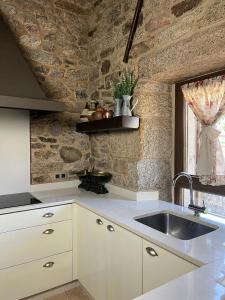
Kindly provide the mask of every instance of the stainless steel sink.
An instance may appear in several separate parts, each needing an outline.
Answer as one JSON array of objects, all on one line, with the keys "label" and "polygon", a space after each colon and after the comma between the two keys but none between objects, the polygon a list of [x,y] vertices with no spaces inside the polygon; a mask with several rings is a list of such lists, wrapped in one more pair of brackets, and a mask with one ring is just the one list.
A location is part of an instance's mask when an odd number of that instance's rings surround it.
[{"label": "stainless steel sink", "polygon": [[208,225],[201,223],[196,222],[186,218],[173,214],[169,212],[161,212],[159,213],[139,218],[134,219],[143,224],[159,231],[168,235],[172,235],[176,238],[183,240],[189,240],[207,234],[219,228],[216,226]]}]

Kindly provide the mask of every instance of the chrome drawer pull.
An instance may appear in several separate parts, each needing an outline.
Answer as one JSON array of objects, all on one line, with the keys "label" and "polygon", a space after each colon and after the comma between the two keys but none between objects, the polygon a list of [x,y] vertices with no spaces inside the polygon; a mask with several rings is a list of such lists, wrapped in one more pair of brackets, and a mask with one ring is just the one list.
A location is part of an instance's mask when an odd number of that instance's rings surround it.
[{"label": "chrome drawer pull", "polygon": [[44,231],[43,230],[43,234],[49,235],[53,233],[55,231],[52,229],[48,229]]},{"label": "chrome drawer pull", "polygon": [[103,225],[103,223],[101,219],[96,219],[96,223],[99,225]]},{"label": "chrome drawer pull", "polygon": [[108,231],[113,232],[115,231],[114,227],[112,225],[108,225],[107,227]]},{"label": "chrome drawer pull", "polygon": [[44,264],[43,267],[45,268],[49,268],[53,267],[54,263],[55,262],[48,262]]},{"label": "chrome drawer pull", "polygon": [[52,213],[47,213],[45,214],[41,217],[48,218],[53,217],[55,215]]},{"label": "chrome drawer pull", "polygon": [[151,247],[147,247],[146,250],[148,254],[154,257],[158,256],[157,252],[152,248]]}]

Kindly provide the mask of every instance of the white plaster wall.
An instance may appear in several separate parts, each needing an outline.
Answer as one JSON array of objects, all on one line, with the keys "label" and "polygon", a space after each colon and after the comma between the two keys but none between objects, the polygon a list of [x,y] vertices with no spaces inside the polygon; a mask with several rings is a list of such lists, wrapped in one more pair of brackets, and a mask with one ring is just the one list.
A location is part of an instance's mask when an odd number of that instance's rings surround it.
[{"label": "white plaster wall", "polygon": [[0,195],[24,192],[29,191],[30,183],[30,135],[29,116],[29,112],[27,111],[18,110],[0,109]]}]

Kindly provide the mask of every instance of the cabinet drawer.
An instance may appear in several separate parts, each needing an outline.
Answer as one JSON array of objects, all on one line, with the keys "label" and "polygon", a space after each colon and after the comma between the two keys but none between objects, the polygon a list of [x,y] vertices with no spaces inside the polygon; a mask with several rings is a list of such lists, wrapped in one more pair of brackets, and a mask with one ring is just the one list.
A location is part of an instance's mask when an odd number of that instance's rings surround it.
[{"label": "cabinet drawer", "polygon": [[62,206],[57,206],[38,209],[31,210],[20,212],[13,213],[0,215],[0,233],[19,229],[29,227],[47,224],[50,223],[62,221],[72,219],[72,205],[60,205]]},{"label": "cabinet drawer", "polygon": [[5,269],[0,271],[0,288],[1,294],[0,298],[6,300],[15,300],[30,296],[55,287],[72,281],[72,252],[67,252],[54,256],[28,263],[18,266],[10,268]]},{"label": "cabinet drawer", "polygon": [[67,220],[69,221],[64,221],[50,224],[23,229],[0,234],[0,269],[6,268],[27,262],[60,253],[72,250],[72,220]]}]

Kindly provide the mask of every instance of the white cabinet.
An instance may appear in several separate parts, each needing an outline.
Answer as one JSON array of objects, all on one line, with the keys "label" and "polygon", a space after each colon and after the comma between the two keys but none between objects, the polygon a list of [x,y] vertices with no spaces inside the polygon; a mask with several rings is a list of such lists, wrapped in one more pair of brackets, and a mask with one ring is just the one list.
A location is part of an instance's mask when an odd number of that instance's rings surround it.
[{"label": "white cabinet", "polygon": [[77,236],[78,245],[77,249],[78,253],[78,277],[80,281],[93,297],[97,300],[126,300],[135,298],[142,293],[142,239],[117,225],[81,207],[78,207],[77,222],[78,235]]},{"label": "white cabinet", "polygon": [[127,300],[132,299],[144,293],[168,282],[180,276],[197,268],[197,266],[154,244],[147,241],[136,235],[82,207],[76,205],[76,210],[73,211],[76,216],[76,229],[73,233],[77,232],[76,239],[77,254],[76,261],[78,268],[78,278],[81,283],[96,300]]},{"label": "white cabinet", "polygon": [[0,299],[9,300],[17,300],[55,287],[72,281],[72,267],[73,263],[72,248],[72,205],[63,205],[58,206],[3,215],[0,215]]},{"label": "white cabinet", "polygon": [[144,293],[162,285],[176,278],[197,268],[195,265],[165,250],[158,246],[147,241],[143,240],[143,293]]},{"label": "white cabinet", "polygon": [[32,295],[69,282],[78,278],[82,284],[96,300],[129,300],[135,298],[148,291],[197,268],[198,267],[157,246],[144,240],[140,237],[102,217],[76,204],[72,205],[65,205],[22,212],[5,215],[0,215],[0,298],[6,300],[15,300]]}]

